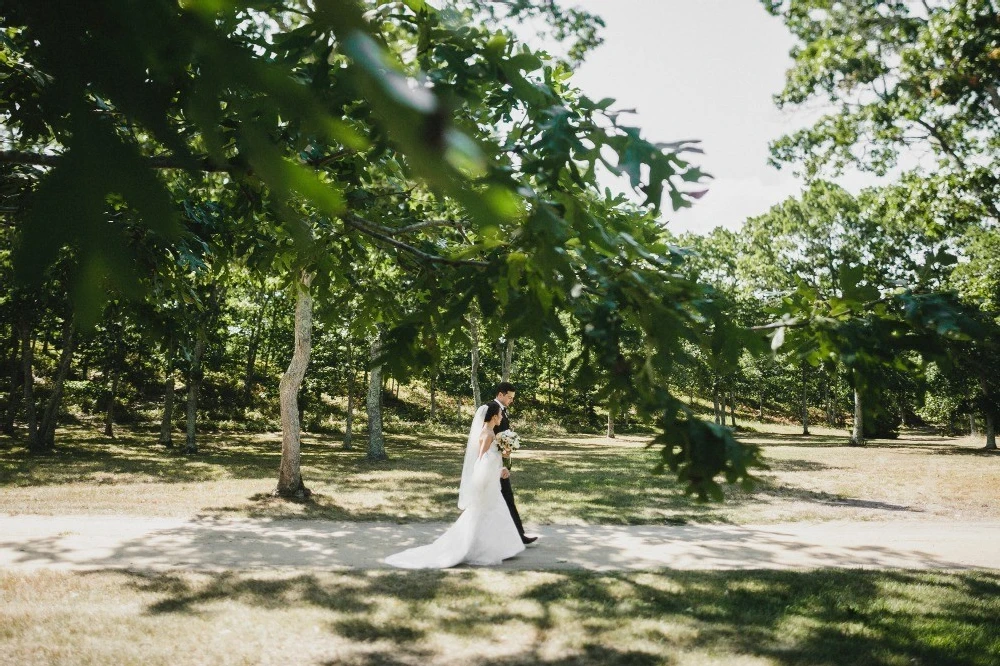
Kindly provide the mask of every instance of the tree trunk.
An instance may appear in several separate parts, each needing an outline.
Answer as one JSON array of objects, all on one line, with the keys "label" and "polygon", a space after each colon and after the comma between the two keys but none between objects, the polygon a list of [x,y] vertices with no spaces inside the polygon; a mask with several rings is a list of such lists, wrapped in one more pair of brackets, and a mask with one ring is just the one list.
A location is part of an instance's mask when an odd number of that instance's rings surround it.
[{"label": "tree trunk", "polygon": [[463,419],[462,400],[461,396],[459,396],[457,402],[457,414],[459,423],[461,423]]},{"label": "tree trunk", "polygon": [[352,449],[353,425],[354,413],[355,373],[353,357],[353,346],[348,339],[347,351],[348,357],[347,371],[348,379],[347,412],[346,417],[344,447],[346,451]]},{"label": "tree trunk", "polygon": [[[764,391],[762,387],[761,387],[758,392],[759,405],[758,408],[758,420],[763,422],[764,414]],[[763,379],[760,380],[763,381]]]},{"label": "tree trunk", "polygon": [[72,361],[74,344],[74,328],[72,316],[67,314],[64,320],[62,334],[60,358],[52,390],[43,414],[39,435],[42,445],[50,449],[54,448],[54,436],[65,379],[67,378]]},{"label": "tree trunk", "polygon": [[22,317],[20,324],[21,332],[21,351],[23,386],[23,399],[28,432],[29,451],[37,453],[45,450],[44,443],[39,440],[38,433],[38,424],[36,418],[36,410],[33,389],[34,382],[33,369],[33,343],[31,337],[32,329],[30,320],[26,317]]},{"label": "tree trunk", "polygon": [[[382,365],[376,365],[371,368],[367,399],[368,431],[368,444],[367,459],[374,461],[386,460],[388,457],[385,451],[382,424],[381,390],[382,384]],[[371,342],[370,357],[373,362],[380,357],[383,331],[383,325],[377,325],[378,332]]]},{"label": "tree trunk", "polygon": [[610,404],[608,407],[607,428],[607,438],[615,438],[615,425],[613,408]]},{"label": "tree trunk", "polygon": [[433,422],[436,416],[436,377],[432,374],[430,381],[430,409],[429,420]]},{"label": "tree trunk", "polygon": [[[117,396],[117,392],[121,373],[119,367],[112,367],[111,371],[112,375],[107,404],[105,422],[105,427],[104,434],[108,437],[114,438],[114,406]],[[117,366],[117,361],[112,362]]]},{"label": "tree trunk", "polygon": [[167,360],[163,409],[160,427],[159,443],[168,448],[173,448],[172,435],[172,417],[175,388],[175,381],[174,370],[176,355],[176,342],[171,335],[167,349]]},{"label": "tree trunk", "polygon": [[512,369],[512,359],[514,348],[514,341],[512,337],[507,337],[505,353],[503,358],[502,377],[502,382],[509,382]]},{"label": "tree trunk", "polygon": [[858,388],[854,388],[854,420],[850,444],[852,446],[865,446],[863,423],[863,417],[862,398]]},{"label": "tree trunk", "polygon": [[303,499],[310,496],[311,492],[305,487],[301,477],[300,463],[301,455],[301,426],[298,402],[298,395],[308,364],[311,350],[312,316],[313,299],[310,293],[310,287],[313,276],[303,271],[296,289],[296,302],[294,322],[294,351],[288,367],[279,384],[280,408],[282,427],[282,449],[278,482],[275,495]]},{"label": "tree trunk", "polygon": [[985,427],[986,443],[984,448],[987,450],[997,450],[994,411],[988,407],[985,412]]},{"label": "tree trunk", "polygon": [[247,360],[246,358],[242,398],[242,405],[249,405],[251,392],[254,382],[256,360],[260,345],[260,339],[262,334],[269,297],[265,296],[264,300],[259,309],[257,319],[253,328],[248,345]]},{"label": "tree trunk", "polygon": [[718,379],[714,379],[712,384],[713,396],[713,400],[714,422],[721,425],[723,422],[720,416],[720,406],[719,383]]},{"label": "tree trunk", "polygon": [[970,424],[970,436],[974,437],[977,436],[977,427],[974,413],[970,412],[969,416]]},{"label": "tree trunk", "polygon": [[808,397],[807,372],[807,366],[804,361],[801,365],[802,387],[801,400],[802,398],[801,409],[801,414],[803,435],[806,436],[810,435],[809,430]]},{"label": "tree trunk", "polygon": [[733,429],[737,427],[735,412],[735,403],[734,396],[732,388],[730,388],[728,398],[730,413],[731,425]]},{"label": "tree trunk", "polygon": [[4,434],[11,435],[15,434],[14,422],[15,422],[21,385],[19,380],[21,375],[20,350],[20,341],[17,326],[13,325],[11,329],[11,335],[9,345],[10,351],[10,387],[3,422],[0,429]]},{"label": "tree trunk", "polygon": [[201,359],[206,343],[206,334],[199,325],[194,352],[192,358],[187,381],[188,387],[186,414],[186,436],[184,454],[194,454],[198,453],[196,438],[196,420],[198,395],[202,378]]},{"label": "tree trunk", "polygon": [[471,343],[472,347],[471,352],[471,365],[470,382],[473,394],[474,405],[478,407],[482,403],[478,375],[480,361],[479,338],[479,321],[478,314],[472,309],[469,319]]}]

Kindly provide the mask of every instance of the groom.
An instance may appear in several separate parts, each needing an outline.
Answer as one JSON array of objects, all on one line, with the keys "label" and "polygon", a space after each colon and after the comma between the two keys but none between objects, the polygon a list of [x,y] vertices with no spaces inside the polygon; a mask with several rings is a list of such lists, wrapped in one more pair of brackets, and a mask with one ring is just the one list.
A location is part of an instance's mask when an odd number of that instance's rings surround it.
[{"label": "groom", "polygon": [[[512,518],[524,544],[530,544],[537,540],[537,536],[526,536],[522,524],[515,502],[511,485],[509,469],[505,466],[501,471],[501,492],[510,512]],[[511,429],[508,418],[507,409],[513,401],[515,394],[515,388],[513,384],[506,382],[501,382],[497,387],[495,402],[500,405],[501,413],[501,423],[494,428],[495,434]]]}]

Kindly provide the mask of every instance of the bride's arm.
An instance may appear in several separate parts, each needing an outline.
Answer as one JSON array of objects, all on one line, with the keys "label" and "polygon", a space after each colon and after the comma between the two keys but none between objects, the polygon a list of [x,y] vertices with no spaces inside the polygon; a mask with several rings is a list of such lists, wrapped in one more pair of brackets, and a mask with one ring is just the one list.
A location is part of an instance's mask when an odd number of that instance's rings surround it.
[{"label": "bride's arm", "polygon": [[493,439],[488,432],[489,431],[484,431],[480,436],[479,445],[479,453],[478,457],[481,458],[489,449]]}]

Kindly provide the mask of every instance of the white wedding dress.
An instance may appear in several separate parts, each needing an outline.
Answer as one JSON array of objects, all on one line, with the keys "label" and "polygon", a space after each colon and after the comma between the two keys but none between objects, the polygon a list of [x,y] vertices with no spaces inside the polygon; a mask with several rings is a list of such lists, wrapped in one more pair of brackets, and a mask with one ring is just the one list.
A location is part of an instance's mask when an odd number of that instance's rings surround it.
[{"label": "white wedding dress", "polygon": [[470,431],[459,497],[459,508],[464,509],[456,522],[431,544],[409,549],[384,558],[386,563],[396,567],[413,569],[434,568],[448,568],[463,563],[475,565],[496,565],[524,550],[524,546],[502,495],[500,487],[501,457],[494,443],[483,456],[478,457],[479,435],[482,431],[486,407],[482,406],[478,411]]}]

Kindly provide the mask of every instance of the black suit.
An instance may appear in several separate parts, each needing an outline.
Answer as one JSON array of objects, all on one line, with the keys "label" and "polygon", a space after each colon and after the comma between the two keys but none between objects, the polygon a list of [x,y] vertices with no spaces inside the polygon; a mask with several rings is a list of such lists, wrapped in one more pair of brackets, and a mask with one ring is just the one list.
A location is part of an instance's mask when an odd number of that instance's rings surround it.
[{"label": "black suit", "polygon": [[[520,535],[523,539],[525,535],[522,523],[517,509],[515,503],[512,489],[509,477],[500,479],[502,495],[507,505],[514,523]],[[501,405],[501,423],[494,427],[495,434],[511,429],[510,426],[506,408]]]}]

